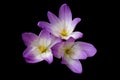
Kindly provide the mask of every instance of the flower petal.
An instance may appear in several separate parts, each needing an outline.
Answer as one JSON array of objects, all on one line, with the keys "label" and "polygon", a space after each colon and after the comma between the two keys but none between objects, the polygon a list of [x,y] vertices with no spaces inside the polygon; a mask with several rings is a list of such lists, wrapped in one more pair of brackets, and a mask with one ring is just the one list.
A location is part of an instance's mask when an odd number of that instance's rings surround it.
[{"label": "flower petal", "polygon": [[54,24],[59,23],[59,20],[56,15],[55,15],[51,12],[49,10],[47,15],[50,22]]},{"label": "flower petal", "polygon": [[79,60],[71,60],[69,64],[67,64],[68,68],[75,73],[82,73],[82,66]]},{"label": "flower petal", "polygon": [[51,47],[57,43],[58,43],[62,41],[61,38],[56,37],[51,34],[50,38],[51,36],[51,42],[50,47]]},{"label": "flower petal", "polygon": [[50,34],[47,30],[43,29],[39,34],[39,37],[42,38],[50,39]]},{"label": "flower petal", "polygon": [[68,56],[64,56],[63,60],[62,58],[62,63],[67,65],[68,68],[75,73],[82,73],[82,66],[79,60],[75,60],[71,58]]},{"label": "flower petal", "polygon": [[64,47],[67,48],[71,48],[74,44],[75,39],[71,37],[64,43]]},{"label": "flower petal", "polygon": [[75,39],[71,37],[65,42],[74,42],[75,40]]},{"label": "flower petal", "polygon": [[43,56],[46,61],[50,64],[53,62],[53,53],[52,55],[51,50],[48,51],[42,54],[44,54],[44,56]]},{"label": "flower petal", "polygon": [[39,62],[43,60],[42,56],[40,56],[38,51],[37,51],[35,47],[28,47],[23,53],[23,57],[25,58],[26,62],[31,63],[35,63]]},{"label": "flower petal", "polygon": [[77,24],[81,21],[81,18],[75,18],[72,22],[72,27],[74,27],[75,28]]},{"label": "flower petal", "polygon": [[50,48],[51,47],[57,43],[62,41],[61,40],[61,39],[57,37],[54,36],[47,31],[46,30],[42,30],[39,35],[39,44],[43,44],[45,46]]},{"label": "flower petal", "polygon": [[65,20],[67,22],[71,22],[72,20],[72,14],[70,9],[67,4],[64,4],[60,7],[59,12],[59,17],[61,20]]},{"label": "flower petal", "polygon": [[51,44],[51,40],[50,33],[48,31],[44,30],[42,30],[39,35],[39,43],[37,44],[44,45],[46,47],[47,47]]},{"label": "flower petal", "polygon": [[39,37],[35,34],[30,32],[26,32],[22,34],[22,38],[25,45],[27,46],[31,45],[32,42],[38,38]]},{"label": "flower petal", "polygon": [[51,28],[51,24],[47,22],[43,21],[39,21],[37,25],[38,25],[38,27],[45,29],[48,31],[51,30],[50,26]]},{"label": "flower petal", "polygon": [[70,36],[74,38],[75,39],[82,38],[83,34],[83,33],[76,31],[74,32],[70,35]]},{"label": "flower petal", "polygon": [[87,58],[87,54],[84,52],[78,44],[76,44],[72,47],[71,51],[72,53],[70,55],[71,58],[76,59],[86,59]]},{"label": "flower petal", "polygon": [[60,42],[56,44],[51,48],[52,50],[53,55],[57,58],[61,58],[64,54],[63,45],[64,47],[64,42]]},{"label": "flower petal", "polygon": [[83,51],[87,54],[88,57],[91,57],[95,55],[97,51],[96,49],[92,44],[84,42],[76,42],[76,44],[80,44],[79,45]]}]

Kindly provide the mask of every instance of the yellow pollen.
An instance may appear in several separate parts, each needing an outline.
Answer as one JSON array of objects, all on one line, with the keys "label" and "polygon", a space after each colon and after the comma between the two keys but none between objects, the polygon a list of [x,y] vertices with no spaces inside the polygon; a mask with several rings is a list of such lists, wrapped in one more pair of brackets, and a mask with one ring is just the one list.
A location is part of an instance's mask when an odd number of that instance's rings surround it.
[{"label": "yellow pollen", "polygon": [[67,30],[64,28],[61,32],[62,37],[63,36],[67,36],[68,34],[67,35]]},{"label": "yellow pollen", "polygon": [[46,52],[47,48],[44,46],[39,46],[38,48],[42,53],[45,52]]}]

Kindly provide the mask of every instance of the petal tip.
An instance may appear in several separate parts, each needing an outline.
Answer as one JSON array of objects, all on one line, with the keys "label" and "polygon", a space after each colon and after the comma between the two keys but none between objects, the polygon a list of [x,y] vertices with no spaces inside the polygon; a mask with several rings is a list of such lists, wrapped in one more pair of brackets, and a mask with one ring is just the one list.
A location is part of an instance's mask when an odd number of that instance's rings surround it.
[{"label": "petal tip", "polygon": [[37,24],[38,27],[42,28],[41,23],[41,22],[40,20]]},{"label": "petal tip", "polygon": [[83,37],[83,33],[81,31],[80,33],[80,37],[78,38],[82,38]]},{"label": "petal tip", "polygon": [[69,41],[74,42],[76,40],[72,37],[71,37],[66,41]]},{"label": "petal tip", "polygon": [[93,53],[90,57],[93,57],[97,52],[97,50],[94,46]]},{"label": "petal tip", "polygon": [[48,64],[50,64],[54,61],[53,60],[52,61],[48,61],[47,60]]},{"label": "petal tip", "polygon": [[60,8],[61,9],[63,9],[69,7],[65,2]]},{"label": "petal tip", "polygon": [[50,11],[48,11],[47,14],[48,16],[53,13]]},{"label": "petal tip", "polygon": [[78,18],[79,23],[81,20],[81,18]]},{"label": "petal tip", "polygon": [[97,49],[91,44],[90,43],[91,47],[91,51],[88,55],[90,56],[88,57],[92,57],[97,53]]},{"label": "petal tip", "polygon": [[68,5],[65,3],[60,7],[64,7]]},{"label": "petal tip", "polygon": [[37,37],[37,35],[31,32],[24,32],[24,34],[23,32],[21,36],[23,41],[26,46],[30,45]]},{"label": "petal tip", "polygon": [[30,32],[23,32],[25,33],[22,33],[21,37],[22,35],[22,39]]},{"label": "petal tip", "polygon": [[49,28],[50,24],[47,22],[43,21],[39,21],[37,25],[39,26],[37,27],[43,28],[47,28],[45,27]]}]

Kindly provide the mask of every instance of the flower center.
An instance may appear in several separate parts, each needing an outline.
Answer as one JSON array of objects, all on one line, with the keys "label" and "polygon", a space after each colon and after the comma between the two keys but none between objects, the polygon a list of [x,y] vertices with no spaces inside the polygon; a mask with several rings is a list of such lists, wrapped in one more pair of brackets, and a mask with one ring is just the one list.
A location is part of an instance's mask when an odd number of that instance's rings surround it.
[{"label": "flower center", "polygon": [[63,36],[67,36],[68,34],[67,35],[67,30],[64,28],[61,32],[60,34]]},{"label": "flower center", "polygon": [[47,48],[44,46],[39,46],[38,48],[41,52],[42,53],[46,52]]},{"label": "flower center", "polygon": [[65,49],[65,54],[70,54],[71,52],[71,50],[69,49]]}]

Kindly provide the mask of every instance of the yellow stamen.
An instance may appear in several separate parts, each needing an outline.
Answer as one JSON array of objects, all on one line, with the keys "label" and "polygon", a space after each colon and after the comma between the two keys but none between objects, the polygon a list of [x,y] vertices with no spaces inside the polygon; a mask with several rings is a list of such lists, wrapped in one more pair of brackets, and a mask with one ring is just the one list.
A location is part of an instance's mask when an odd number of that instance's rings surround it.
[{"label": "yellow stamen", "polygon": [[67,36],[68,34],[67,35],[67,30],[64,28],[61,32],[62,37],[63,36]]},{"label": "yellow stamen", "polygon": [[44,46],[39,46],[38,48],[42,53],[45,52],[46,52],[47,48]]}]

